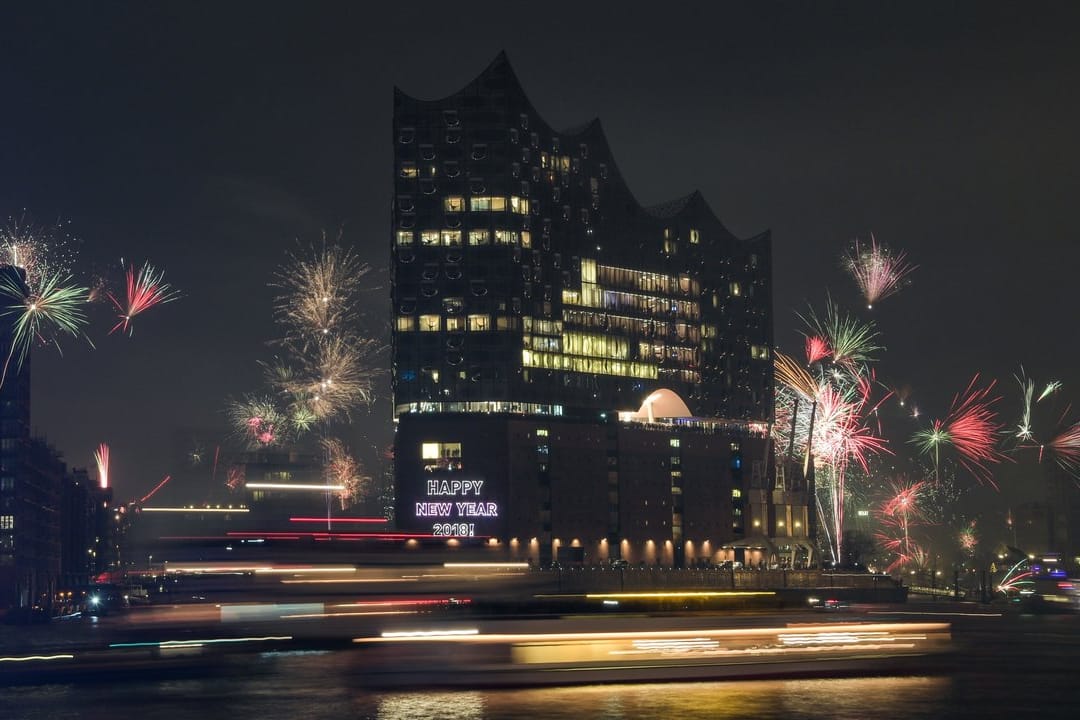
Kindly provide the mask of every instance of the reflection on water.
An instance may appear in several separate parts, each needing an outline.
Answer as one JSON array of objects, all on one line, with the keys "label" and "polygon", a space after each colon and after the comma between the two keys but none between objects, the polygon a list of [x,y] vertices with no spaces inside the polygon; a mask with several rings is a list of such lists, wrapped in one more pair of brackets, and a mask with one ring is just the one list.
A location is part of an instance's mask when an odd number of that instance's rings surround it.
[{"label": "reflection on water", "polygon": [[482,720],[487,717],[485,713],[486,704],[484,694],[476,691],[463,691],[459,692],[428,692],[395,694],[378,698],[377,720],[398,720],[428,718],[441,718],[447,720]]},{"label": "reflection on water", "polygon": [[945,677],[903,677],[647,684],[471,691],[371,691],[355,687],[355,677],[340,654],[246,658],[241,665],[219,675],[177,680],[0,688],[0,718],[22,720],[146,717],[156,720],[228,718],[232,720],[323,717],[387,720],[477,720],[542,718],[546,720],[748,718],[838,720],[869,717],[942,717],[954,707],[954,681]]},{"label": "reflection on water", "polygon": [[580,720],[587,718],[618,720],[637,718],[866,718],[870,704],[885,716],[899,714],[905,717],[939,717],[947,706],[951,682],[945,678],[917,677],[868,678],[586,686],[580,687],[452,692],[414,692],[376,694],[368,699],[377,703],[377,720],[529,718]]}]

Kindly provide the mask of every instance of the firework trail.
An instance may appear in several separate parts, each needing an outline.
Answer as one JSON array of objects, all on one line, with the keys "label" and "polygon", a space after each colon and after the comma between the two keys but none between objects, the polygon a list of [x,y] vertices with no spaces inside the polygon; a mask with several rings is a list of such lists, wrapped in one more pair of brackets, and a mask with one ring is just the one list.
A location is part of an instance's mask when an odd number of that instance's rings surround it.
[{"label": "firework trail", "polygon": [[868,309],[872,309],[874,304],[894,294],[906,285],[908,277],[916,267],[906,262],[906,253],[893,253],[883,244],[878,244],[872,233],[869,247],[861,245],[857,239],[851,251],[844,256],[843,265],[853,277],[867,303]]},{"label": "firework trail", "polygon": [[110,330],[110,334],[120,330],[130,335],[134,332],[130,324],[135,317],[158,305],[174,301],[180,297],[163,278],[163,274],[148,263],[144,263],[137,273],[132,265],[126,268],[126,294],[121,300],[109,291],[106,294],[118,312],[119,322]]},{"label": "firework trail", "polygon": [[1028,559],[1024,558],[1013,565],[1005,574],[1001,581],[997,586],[997,590],[1008,596],[1013,593],[1018,593],[1023,589],[1028,588],[1034,585],[1033,574],[1030,569],[1021,566],[1028,566]]},{"label": "firework trail", "polygon": [[100,488],[105,489],[109,487],[110,479],[109,471],[110,461],[110,450],[108,444],[104,443],[100,443],[97,450],[93,454],[98,474]]},{"label": "firework trail", "polygon": [[984,388],[976,388],[977,374],[964,392],[955,396],[949,411],[944,419],[934,419],[930,428],[918,431],[911,440],[923,454],[931,454],[936,482],[940,473],[940,452],[943,447],[951,447],[955,450],[958,462],[981,483],[989,484],[996,489],[989,466],[1008,459],[995,448],[1002,427],[998,422],[992,407],[1000,398],[989,396],[995,385],[993,381]]},{"label": "firework trail", "polygon": [[141,505],[147,501],[171,480],[171,475],[166,475],[154,488],[139,500],[139,504]]},{"label": "firework trail", "polygon": [[69,284],[73,281],[70,275],[56,273],[43,275],[37,285],[33,287],[23,281],[18,270],[0,270],[0,317],[14,317],[11,327],[11,346],[6,355],[0,382],[1,387],[8,372],[12,360],[16,359],[16,367],[20,368],[35,341],[50,342],[60,349],[58,336],[62,334],[78,336],[86,324],[87,320],[83,307],[86,301],[87,289]]},{"label": "firework trail", "polygon": [[328,486],[338,486],[342,488],[338,493],[338,497],[343,510],[359,501],[363,491],[372,478],[365,474],[361,465],[349,452],[345,446],[340,440],[333,438],[326,438],[320,441],[325,454],[324,476]]},{"label": "firework trail", "polygon": [[211,469],[211,475],[210,479],[212,488],[215,485],[216,481],[216,475],[219,462],[220,452],[220,445],[215,446],[214,456]]},{"label": "firework trail", "polygon": [[774,351],[774,372],[776,380],[797,392],[806,400],[814,400],[818,392],[818,382],[811,376],[809,372],[790,357],[779,351]]}]

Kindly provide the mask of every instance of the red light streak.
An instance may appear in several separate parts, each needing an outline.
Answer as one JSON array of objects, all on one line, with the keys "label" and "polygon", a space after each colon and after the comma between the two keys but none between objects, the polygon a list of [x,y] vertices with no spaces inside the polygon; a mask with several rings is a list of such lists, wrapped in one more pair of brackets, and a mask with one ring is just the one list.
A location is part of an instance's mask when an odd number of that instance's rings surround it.
[{"label": "red light streak", "polygon": [[171,479],[171,475],[166,475],[151,491],[141,498],[139,502],[140,504],[145,503],[149,499],[159,490]]},{"label": "red light streak", "polygon": [[375,524],[388,522],[387,518],[367,517],[290,517],[289,522],[306,523],[310,522],[319,523],[329,522],[334,523],[371,523]]},{"label": "red light streak", "polygon": [[242,531],[232,531],[227,533],[228,537],[247,538],[298,539],[302,537],[350,540],[371,539],[396,539],[429,538],[442,537],[430,534],[416,533],[368,533],[354,532],[350,533],[342,532],[282,532],[276,531],[264,532]]}]

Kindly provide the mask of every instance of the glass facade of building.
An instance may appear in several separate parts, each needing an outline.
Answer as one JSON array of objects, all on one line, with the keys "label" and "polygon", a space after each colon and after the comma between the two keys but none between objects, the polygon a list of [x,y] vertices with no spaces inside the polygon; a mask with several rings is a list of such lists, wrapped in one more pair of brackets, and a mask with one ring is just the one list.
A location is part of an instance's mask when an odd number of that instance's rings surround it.
[{"label": "glass facade of building", "polygon": [[686,399],[695,416],[767,422],[772,400],[771,242],[768,233],[740,241],[721,224],[697,192],[653,209],[640,206],[621,177],[598,120],[562,133],[551,128],[532,106],[502,54],[478,78],[456,94],[429,102],[395,91],[393,132],[395,167],[392,229],[393,381],[396,407],[488,402],[563,406],[569,415],[635,407],[654,389],[670,388]]}]

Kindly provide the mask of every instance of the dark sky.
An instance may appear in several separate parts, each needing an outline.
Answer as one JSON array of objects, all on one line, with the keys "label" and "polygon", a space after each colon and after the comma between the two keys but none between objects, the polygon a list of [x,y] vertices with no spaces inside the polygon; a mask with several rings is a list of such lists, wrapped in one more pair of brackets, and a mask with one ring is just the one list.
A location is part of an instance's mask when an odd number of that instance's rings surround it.
[{"label": "dark sky", "polygon": [[[557,128],[600,116],[623,174],[642,203],[652,204],[699,189],[732,231],[742,236],[773,230],[777,342],[793,352],[799,311],[824,301],[826,290],[851,307],[859,307],[852,284],[839,269],[839,255],[853,238],[871,233],[919,264],[912,286],[873,311],[887,347],[879,374],[913,387],[913,397],[927,412],[940,414],[976,371],[1000,379],[1010,423],[1017,404],[1013,375],[1021,364],[1036,378],[1060,377],[1075,397],[1080,378],[1077,301],[1076,195],[1080,185],[1079,6],[1071,3],[751,3],[649,4],[411,3],[377,11],[358,3],[65,3],[8,3],[0,14],[0,215],[31,211],[39,221],[63,217],[82,241],[82,269],[148,257],[185,296],[137,320],[134,337],[106,336],[107,317],[94,323],[95,351],[69,341],[63,358],[45,348],[34,352],[33,422],[76,466],[87,465],[98,441],[112,444],[115,482],[122,496],[142,492],[175,467],[186,429],[222,427],[225,397],[259,389],[258,361],[273,334],[269,279],[288,251],[339,227],[373,267],[373,324],[386,312],[393,85],[419,97],[439,97],[458,90],[505,48],[534,106]],[[390,406],[385,393],[371,413],[357,415],[352,443],[382,446],[390,439]]]}]

